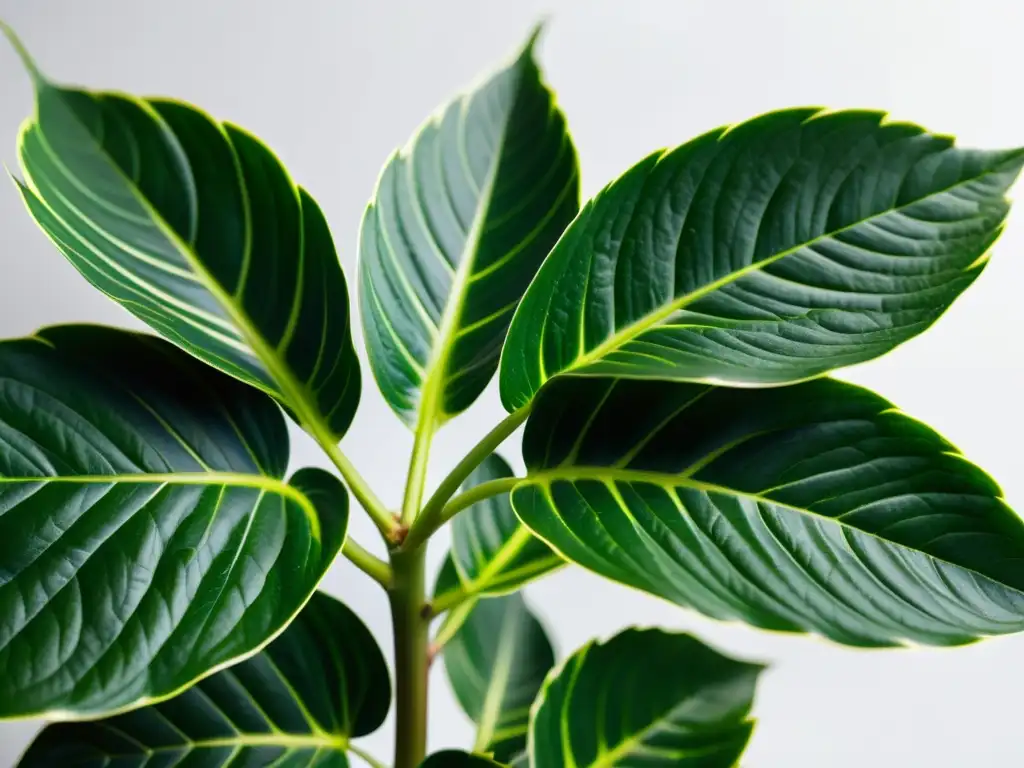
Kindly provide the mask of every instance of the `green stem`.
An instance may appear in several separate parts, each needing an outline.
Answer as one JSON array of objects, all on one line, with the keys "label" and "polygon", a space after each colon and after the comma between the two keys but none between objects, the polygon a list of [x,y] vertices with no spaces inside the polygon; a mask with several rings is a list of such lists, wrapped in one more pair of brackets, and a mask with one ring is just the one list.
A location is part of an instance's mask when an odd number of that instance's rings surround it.
[{"label": "green stem", "polygon": [[442,614],[468,599],[472,594],[464,585],[460,585],[441,594],[433,598],[430,602],[428,608],[428,617],[434,618]]},{"label": "green stem", "polygon": [[403,543],[403,549],[410,551],[420,547],[443,523],[442,517],[447,503],[473,471],[525,421],[529,414],[531,406],[527,405],[509,415],[485,436],[477,444],[456,466],[442,482],[424,506],[418,517],[413,521],[410,530]]},{"label": "green stem", "polygon": [[[473,609],[480,599],[477,595],[463,592],[458,595],[458,599],[453,601],[447,613],[430,646],[430,653],[432,657],[436,656],[457,633],[468,619]],[[456,596],[451,593],[445,593],[449,595]]]},{"label": "green stem", "polygon": [[428,418],[418,422],[415,434],[414,444],[409,466],[401,515],[401,525],[410,526],[416,518],[422,498],[428,464],[430,448],[436,425]]},{"label": "green stem", "polygon": [[392,569],[387,563],[375,556],[350,537],[344,543],[342,552],[345,557],[350,560],[353,564],[380,584],[385,590],[390,589],[393,580]]},{"label": "green stem", "polygon": [[515,485],[522,481],[522,478],[511,477],[509,478],[499,478],[479,484],[456,496],[441,508],[440,512],[431,515],[429,520],[424,513],[424,522],[413,527],[405,539],[404,546],[410,549],[415,548],[426,541],[440,528],[461,511],[484,499],[511,491]]},{"label": "green stem", "polygon": [[421,549],[413,552],[394,551],[392,555],[394,578],[390,595],[394,636],[396,691],[396,719],[395,768],[417,768],[425,757],[426,748],[428,651],[428,637],[429,621],[423,614],[425,599],[425,551]]},{"label": "green stem", "polygon": [[352,494],[369,515],[387,542],[395,543],[399,524],[388,510],[336,444],[328,437],[313,431],[318,443],[344,478]]}]

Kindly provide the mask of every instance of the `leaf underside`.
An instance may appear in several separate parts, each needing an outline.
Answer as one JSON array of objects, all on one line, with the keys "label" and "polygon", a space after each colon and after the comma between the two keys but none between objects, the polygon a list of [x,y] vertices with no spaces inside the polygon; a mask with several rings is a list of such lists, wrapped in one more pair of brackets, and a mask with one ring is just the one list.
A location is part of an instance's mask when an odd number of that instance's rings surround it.
[{"label": "leaf underside", "polygon": [[111,765],[134,768],[157,764],[166,768],[189,765],[217,768],[229,765],[336,768],[348,768],[345,752],[349,739],[370,733],[382,724],[390,704],[390,681],[386,663],[370,632],[347,607],[319,592],[280,637],[256,656],[207,678],[174,699],[101,721],[50,725],[38,736],[20,762],[18,768],[47,768],[58,765]]},{"label": "leaf underside", "polygon": [[259,388],[300,411],[299,420],[307,429],[314,420],[336,438],[346,433],[361,395],[359,369],[352,343],[346,285],[324,216],[310,194],[296,186],[275,156],[254,137],[234,126],[218,123],[191,106],[172,101],[65,89],[36,75],[37,111],[23,126],[19,140],[19,159],[26,183],[19,186],[30,213],[64,256],[95,286],[173,342],[221,370]]},{"label": "leaf underside", "polygon": [[426,420],[434,426],[465,410],[479,396],[496,370],[502,343],[517,304],[543,260],[579,208],[579,186],[576,156],[562,115],[533,58],[533,39],[515,60],[475,88],[454,100],[420,129],[406,147],[389,158],[364,217],[360,237],[360,303],[370,365],[387,402],[409,425]]},{"label": "leaf underside", "polygon": [[0,343],[0,640],[0,718],[48,715],[63,718],[91,717],[169,697],[222,665],[254,652],[284,628],[311,595],[344,540],[348,509],[347,492],[335,478],[319,469],[303,469],[284,482],[289,451],[286,426],[278,408],[268,397],[211,369],[160,339],[101,327],[65,326],[41,330],[35,337]]},{"label": "leaf underside", "polygon": [[796,109],[771,113],[735,127],[713,131],[671,151],[654,153],[607,187],[585,207],[546,260],[515,314],[502,356],[501,395],[508,411],[524,407],[550,378],[560,374],[599,375],[759,386],[792,383],[877,357],[926,329],[981,272],[988,250],[1000,232],[1009,206],[1004,196],[1024,161],[1024,151],[970,151],[909,124],[885,122],[883,113]]},{"label": "leaf underside", "polygon": [[479,600],[474,606],[467,620],[443,650],[445,668],[454,693],[465,712],[479,726],[474,750],[493,755],[498,761],[506,761],[525,750],[530,708],[555,660],[553,648],[542,625],[529,610],[519,593]]},{"label": "leaf underside", "polygon": [[569,378],[556,381],[540,396],[526,431],[524,450],[529,478],[511,494],[516,513],[533,531],[569,559],[603,575],[719,619],[737,619],[771,630],[815,632],[850,646],[886,646],[907,642],[947,646],[1024,629],[1024,522],[1005,505],[995,481],[967,461],[943,438],[867,390],[833,380],[819,380],[785,388],[741,390],[675,382]]},{"label": "leaf underside", "polygon": [[683,768],[732,768],[743,751],[754,728],[749,716],[760,666],[729,659],[687,635],[654,630],[628,629],[605,643],[592,643],[574,654],[550,678],[533,708],[528,763],[534,768],[606,768],[617,765],[676,766]]}]

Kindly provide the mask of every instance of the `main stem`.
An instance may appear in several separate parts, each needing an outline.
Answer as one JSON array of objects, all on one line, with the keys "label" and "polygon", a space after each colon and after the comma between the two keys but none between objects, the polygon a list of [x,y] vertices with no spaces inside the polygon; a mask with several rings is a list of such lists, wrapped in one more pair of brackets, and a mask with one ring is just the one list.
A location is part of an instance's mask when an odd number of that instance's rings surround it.
[{"label": "main stem", "polygon": [[[528,407],[513,413],[491,431],[452,472],[420,512],[431,441],[438,423],[430,410],[422,411],[418,420],[401,513],[401,524],[408,532],[400,546],[391,550],[390,598],[394,639],[396,690],[395,768],[418,768],[426,755],[427,719],[427,698],[429,663],[429,615],[426,611],[425,566],[425,541],[445,521],[445,504],[474,469],[525,420],[529,412]],[[449,516],[462,507],[456,504],[449,511]]]},{"label": "main stem", "polygon": [[426,595],[425,584],[425,547],[410,552],[394,551],[392,555],[393,585],[390,595],[394,636],[396,695],[395,768],[418,768],[426,753],[427,721],[427,694],[429,621],[423,614]]}]

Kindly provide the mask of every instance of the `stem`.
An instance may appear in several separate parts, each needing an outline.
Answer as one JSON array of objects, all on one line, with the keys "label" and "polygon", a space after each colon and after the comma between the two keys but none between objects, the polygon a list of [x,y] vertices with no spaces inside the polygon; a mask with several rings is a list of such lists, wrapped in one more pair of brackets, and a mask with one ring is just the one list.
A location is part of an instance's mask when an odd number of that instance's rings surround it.
[{"label": "stem", "polygon": [[431,515],[429,519],[424,515],[422,523],[413,527],[402,544],[407,548],[412,550],[427,541],[435,532],[461,511],[482,500],[504,493],[510,492],[522,479],[517,477],[492,479],[473,487],[458,495],[441,508],[440,512]]},{"label": "stem", "polygon": [[460,586],[449,590],[433,598],[428,605],[428,617],[433,618],[437,617],[468,599],[473,594],[464,586]]},{"label": "stem", "polygon": [[388,543],[394,543],[399,529],[398,523],[355,468],[336,444],[329,439],[325,439],[317,432],[313,432],[319,444],[346,481],[353,495],[369,515]]},{"label": "stem", "polygon": [[401,517],[401,524],[405,526],[411,525],[418,512],[423,493],[431,443],[435,429],[433,421],[429,418],[419,420],[416,430],[413,449],[408,472]]},{"label": "stem", "polygon": [[350,537],[345,540],[342,551],[345,557],[351,561],[354,565],[376,581],[386,590],[390,588],[393,580],[392,569],[387,563],[375,556]]},{"label": "stem", "polygon": [[476,595],[463,592],[459,595],[460,599],[454,602],[444,619],[431,644],[431,655],[436,656],[457,633],[468,619],[470,614],[480,598]]},{"label": "stem", "polygon": [[392,555],[394,577],[391,595],[391,604],[394,638],[396,689],[396,723],[395,768],[417,768],[425,757],[426,749],[428,648],[429,623],[422,610],[425,599],[425,551],[421,549],[413,552],[394,551]]},{"label": "stem", "polygon": [[478,442],[442,482],[424,506],[418,518],[414,520],[403,544],[403,549],[412,550],[423,544],[429,538],[429,534],[423,535],[427,531],[433,533],[445,522],[441,519],[446,504],[472,472],[525,421],[529,414],[532,405],[527,405],[509,415]]}]

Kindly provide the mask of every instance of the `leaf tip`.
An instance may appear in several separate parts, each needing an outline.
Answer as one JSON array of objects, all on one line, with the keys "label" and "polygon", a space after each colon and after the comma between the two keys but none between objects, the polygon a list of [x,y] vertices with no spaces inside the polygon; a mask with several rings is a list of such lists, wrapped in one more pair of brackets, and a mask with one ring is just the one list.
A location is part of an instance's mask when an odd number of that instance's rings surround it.
[{"label": "leaf tip", "polygon": [[534,24],[522,48],[522,56],[532,56],[538,40],[543,34],[549,21],[549,16],[544,16]]},{"label": "leaf tip", "polygon": [[31,194],[31,191],[27,184],[23,181],[18,176],[5,161],[3,164],[3,169],[9,179],[21,195]]},{"label": "leaf tip", "polygon": [[1019,172],[1024,164],[1024,147],[1018,147],[1013,149],[1005,150],[1004,155],[1003,164],[1007,167],[1017,170]]},{"label": "leaf tip", "polygon": [[47,84],[47,80],[12,27],[0,18],[0,31],[7,39],[22,62],[37,89],[43,85]]}]

